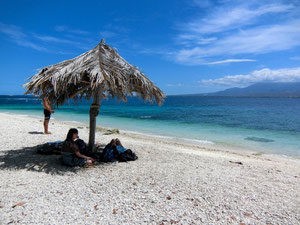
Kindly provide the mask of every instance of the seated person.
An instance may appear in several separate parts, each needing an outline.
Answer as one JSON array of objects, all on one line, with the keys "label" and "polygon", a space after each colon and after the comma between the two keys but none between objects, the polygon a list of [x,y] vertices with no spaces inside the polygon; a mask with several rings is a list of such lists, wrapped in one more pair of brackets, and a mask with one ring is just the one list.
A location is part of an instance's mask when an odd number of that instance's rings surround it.
[{"label": "seated person", "polygon": [[78,138],[79,139],[76,139],[75,143],[79,149],[80,153],[81,154],[92,158],[98,161],[101,161],[102,153],[98,152],[94,152],[89,150],[87,144],[82,139]]},{"label": "seated person", "polygon": [[92,158],[85,155],[81,154],[79,149],[76,143],[75,144],[75,140],[79,138],[78,134],[78,130],[74,128],[71,128],[68,133],[66,139],[63,144],[61,153],[64,164],[68,166],[72,166],[91,167],[93,162],[96,160]]},{"label": "seated person", "polygon": [[127,150],[127,149],[124,148],[121,143],[119,139],[117,137],[116,139],[112,139],[110,143],[110,146],[111,144],[112,148],[115,148],[119,154]]},{"label": "seated person", "polygon": [[116,139],[112,139],[110,143],[106,145],[104,150],[103,153],[103,161],[106,162],[114,162],[119,160],[119,155],[127,150],[127,149],[123,147],[119,139],[117,137]]}]

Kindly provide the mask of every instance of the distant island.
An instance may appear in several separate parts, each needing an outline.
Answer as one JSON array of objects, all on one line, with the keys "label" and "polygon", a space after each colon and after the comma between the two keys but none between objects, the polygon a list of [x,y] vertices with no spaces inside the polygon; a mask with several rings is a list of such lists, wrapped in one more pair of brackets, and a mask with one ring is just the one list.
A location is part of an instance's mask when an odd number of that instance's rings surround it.
[{"label": "distant island", "polygon": [[244,88],[230,88],[223,91],[216,92],[203,94],[195,94],[192,96],[220,96],[241,97],[300,97],[300,82],[286,83],[274,83],[268,82],[270,83],[257,83]]}]

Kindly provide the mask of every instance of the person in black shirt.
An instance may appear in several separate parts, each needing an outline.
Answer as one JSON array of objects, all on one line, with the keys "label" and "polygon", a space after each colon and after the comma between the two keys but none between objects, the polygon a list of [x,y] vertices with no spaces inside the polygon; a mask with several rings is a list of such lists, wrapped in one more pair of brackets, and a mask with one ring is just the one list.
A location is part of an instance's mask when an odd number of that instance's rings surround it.
[{"label": "person in black shirt", "polygon": [[51,108],[51,105],[49,100],[46,96],[44,99],[43,97],[42,103],[44,107],[44,124],[43,122],[44,128],[44,134],[50,134],[52,133],[48,131],[48,126],[51,115],[51,113],[55,113],[54,112]]}]

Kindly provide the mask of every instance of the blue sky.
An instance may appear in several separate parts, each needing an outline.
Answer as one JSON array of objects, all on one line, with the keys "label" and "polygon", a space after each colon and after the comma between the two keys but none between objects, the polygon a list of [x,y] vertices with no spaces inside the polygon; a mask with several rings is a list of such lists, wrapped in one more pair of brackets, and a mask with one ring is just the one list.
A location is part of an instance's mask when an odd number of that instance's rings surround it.
[{"label": "blue sky", "polygon": [[30,77],[46,66],[68,59],[73,58],[94,47],[104,38],[106,43],[117,49],[121,56],[130,63],[137,66],[167,94],[205,93],[225,89],[231,87],[244,87],[257,82],[267,81],[278,82],[300,82],[300,0],[283,1],[279,0],[268,1],[264,0],[255,1],[203,0],[142,0],[80,1],[72,0],[58,1],[54,0],[48,1],[33,0],[29,1],[8,1],[0,0],[0,74],[1,78],[0,89],[0,94],[20,94],[24,92],[22,85]]}]

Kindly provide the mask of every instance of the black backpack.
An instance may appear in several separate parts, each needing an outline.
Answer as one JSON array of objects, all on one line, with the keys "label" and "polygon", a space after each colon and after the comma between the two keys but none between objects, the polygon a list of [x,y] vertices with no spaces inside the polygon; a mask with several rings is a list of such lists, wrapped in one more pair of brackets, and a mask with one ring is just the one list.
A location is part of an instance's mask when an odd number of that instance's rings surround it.
[{"label": "black backpack", "polygon": [[134,152],[131,151],[133,150],[128,149],[125,151],[121,153],[118,152],[115,146],[111,146],[111,144],[107,144],[105,147],[104,152],[103,150],[101,161],[106,162],[113,162],[117,161],[122,162],[133,161],[137,159],[139,159],[138,158]]},{"label": "black backpack", "polygon": [[131,149],[128,149],[124,152],[119,154],[117,158],[119,159],[117,160],[121,162],[134,161],[138,159],[138,158],[134,152],[133,153]]}]

